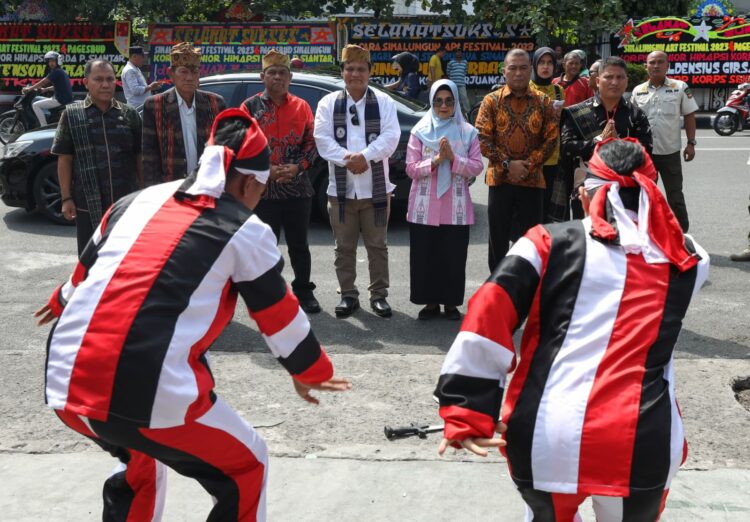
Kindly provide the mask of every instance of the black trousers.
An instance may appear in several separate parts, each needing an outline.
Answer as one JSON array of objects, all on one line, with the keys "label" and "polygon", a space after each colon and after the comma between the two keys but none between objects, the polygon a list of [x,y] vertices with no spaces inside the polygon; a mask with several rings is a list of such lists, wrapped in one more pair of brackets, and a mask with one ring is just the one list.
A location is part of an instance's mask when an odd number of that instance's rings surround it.
[{"label": "black trousers", "polygon": [[302,293],[312,291],[316,286],[310,281],[311,271],[311,256],[308,241],[308,235],[310,216],[312,205],[312,198],[274,200],[262,199],[254,210],[260,219],[270,226],[279,242],[283,229],[292,268],[295,276],[291,286],[295,293]]},{"label": "black trousers", "polygon": [[672,154],[664,155],[652,155],[653,163],[662,179],[668,203],[684,232],[688,232],[689,226],[689,220],[683,190],[683,180],[681,158],[681,154],[679,151]]},{"label": "black trousers", "polygon": [[540,188],[533,188],[505,184],[489,187],[488,204],[489,238],[488,261],[490,272],[493,272],[498,263],[504,258],[509,248],[514,218],[517,220],[520,237],[537,224],[542,223],[545,190]]},{"label": "black trousers", "polygon": [[90,216],[88,212],[77,209],[75,219],[78,255],[80,256],[94,232],[94,227],[91,222]]},{"label": "black trousers", "polygon": [[410,239],[410,301],[416,304],[439,304],[451,306],[459,306],[463,304],[465,289],[465,272],[470,233],[470,225],[447,225],[433,226],[409,223]]}]

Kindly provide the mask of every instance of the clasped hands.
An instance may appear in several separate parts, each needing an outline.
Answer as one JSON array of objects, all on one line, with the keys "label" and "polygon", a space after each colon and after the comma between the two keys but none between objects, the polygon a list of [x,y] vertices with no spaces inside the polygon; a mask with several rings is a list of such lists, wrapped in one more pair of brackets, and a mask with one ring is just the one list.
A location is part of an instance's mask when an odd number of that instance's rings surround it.
[{"label": "clasped hands", "polygon": [[442,137],[439,142],[439,150],[438,154],[432,158],[432,166],[435,167],[443,161],[448,161],[452,163],[454,160],[455,156],[447,137]]},{"label": "clasped hands", "polygon": [[270,179],[282,184],[290,183],[294,177],[298,175],[299,171],[298,165],[294,164],[282,164],[280,165],[272,165],[270,168]]},{"label": "clasped hands", "polygon": [[617,132],[615,127],[614,120],[610,119],[607,122],[602,132],[599,136],[599,140],[603,141],[609,138],[617,138],[618,136]]},{"label": "clasped hands", "polygon": [[369,168],[369,163],[365,157],[362,153],[349,153],[344,156],[345,165],[346,169],[356,175],[362,174],[366,172]]},{"label": "clasped hands", "polygon": [[[439,445],[438,452],[442,457],[449,445],[457,444],[461,446],[461,449],[465,449],[479,456],[484,457],[488,455],[486,448],[497,448],[505,446],[507,442],[499,438],[477,438],[469,438],[462,440],[455,440],[443,438]],[[501,422],[496,422],[495,433],[503,433],[507,430],[507,426]]]}]

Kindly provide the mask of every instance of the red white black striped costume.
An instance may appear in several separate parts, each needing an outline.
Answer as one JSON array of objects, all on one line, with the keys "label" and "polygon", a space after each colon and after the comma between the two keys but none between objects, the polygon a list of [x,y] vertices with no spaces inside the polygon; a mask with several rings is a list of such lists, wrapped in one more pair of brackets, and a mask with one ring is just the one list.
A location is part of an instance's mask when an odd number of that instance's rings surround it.
[{"label": "red white black striped costume", "polygon": [[[642,191],[639,219],[625,212],[616,190],[610,190],[599,214],[579,221],[535,227],[515,244],[487,282],[472,296],[463,325],[443,364],[437,390],[447,438],[491,437],[499,414],[507,374],[515,370],[502,407],[502,421],[507,425],[505,454],[512,477],[536,520],[573,521],[579,504],[588,496],[595,496],[598,520],[657,520],[670,483],[688,450],[675,397],[672,354],[689,302],[708,276],[708,255],[688,237],[685,242],[693,267],[680,269],[646,236],[630,236],[643,244],[634,249],[627,239],[636,221],[648,225],[648,206],[662,204]],[[528,316],[518,354],[511,336]]]},{"label": "red white black striped costume", "polygon": [[305,383],[319,383],[332,377],[333,367],[314,335],[307,318],[281,276],[282,261],[273,232],[242,204],[223,191],[225,157],[219,147],[207,147],[196,177],[152,187],[119,200],[105,215],[69,281],[54,292],[49,303],[60,317],[49,337],[46,379],[46,401],[69,426],[93,439],[130,465],[105,484],[105,520],[159,520],[162,496],[160,461],[199,481],[218,502],[208,520],[265,520],[266,448],[261,436],[213,393],[214,382],[205,352],[231,320],[239,293],[272,352],[293,377]]}]

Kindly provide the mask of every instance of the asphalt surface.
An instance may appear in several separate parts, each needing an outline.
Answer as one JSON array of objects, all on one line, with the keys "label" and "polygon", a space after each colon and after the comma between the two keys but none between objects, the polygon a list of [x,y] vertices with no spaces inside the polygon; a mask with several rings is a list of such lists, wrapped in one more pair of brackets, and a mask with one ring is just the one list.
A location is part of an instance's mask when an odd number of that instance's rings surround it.
[{"label": "asphalt surface", "polygon": [[[459,327],[458,321],[415,321],[419,307],[410,303],[408,230],[397,208],[389,232],[392,319],[383,320],[365,307],[348,320],[337,320],[332,313],[337,301],[331,230],[317,221],[312,227],[313,277],[323,312],[310,318],[315,332],[330,354],[339,374],[352,378],[355,388],[349,393],[323,396],[320,407],[311,407],[297,399],[288,377],[268,353],[253,324],[239,306],[233,322],[211,350],[218,392],[260,430],[270,447],[269,520],[320,520],[335,515],[364,520],[466,520],[480,516],[495,520],[522,520],[523,509],[499,454],[484,460],[459,454],[440,459],[435,452],[439,437],[388,442],[382,435],[383,425],[440,422],[431,396],[443,357]],[[712,266],[708,283],[691,305],[676,351],[677,391],[690,445],[690,456],[674,484],[663,520],[750,521],[750,413],[737,402],[733,386],[750,376],[750,263],[732,263],[728,255],[745,247],[750,223],[748,213],[750,133],[723,138],[708,130],[699,130],[696,160],[685,165],[685,190],[693,237],[710,253]],[[30,315],[68,275],[75,261],[74,229],[49,223],[39,216],[0,205],[0,267],[0,330],[0,473],[6,485],[0,489],[0,511],[2,520],[97,520],[100,510],[100,484],[114,460],[59,423],[43,404],[44,347],[48,328],[37,328]],[[487,276],[486,186],[480,180],[471,188],[478,222],[472,229],[467,270],[467,299]],[[204,520],[211,501],[191,482],[172,474],[165,520]],[[361,290],[366,305],[367,265],[363,246],[357,255]]]}]

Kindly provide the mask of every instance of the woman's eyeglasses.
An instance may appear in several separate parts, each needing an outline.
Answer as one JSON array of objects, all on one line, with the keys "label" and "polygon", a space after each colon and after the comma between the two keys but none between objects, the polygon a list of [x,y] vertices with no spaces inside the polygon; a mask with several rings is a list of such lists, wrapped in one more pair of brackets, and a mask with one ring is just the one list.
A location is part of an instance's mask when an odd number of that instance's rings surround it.
[{"label": "woman's eyeglasses", "polygon": [[357,110],[355,105],[353,105],[349,107],[349,112],[352,116],[351,119],[351,123],[356,126],[358,126],[360,122],[359,121]]},{"label": "woman's eyeglasses", "polygon": [[451,107],[455,105],[455,101],[453,97],[449,97],[444,99],[438,98],[434,98],[433,101],[434,106],[435,106],[439,107],[444,105],[448,107]]}]

